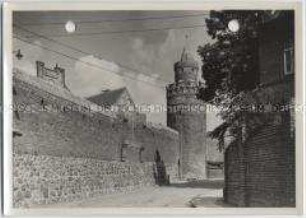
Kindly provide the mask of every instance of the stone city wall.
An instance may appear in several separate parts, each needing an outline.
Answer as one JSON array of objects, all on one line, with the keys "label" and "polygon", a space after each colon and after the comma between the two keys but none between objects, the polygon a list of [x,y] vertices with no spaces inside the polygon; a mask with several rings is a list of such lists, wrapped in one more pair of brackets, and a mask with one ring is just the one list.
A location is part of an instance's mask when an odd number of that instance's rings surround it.
[{"label": "stone city wall", "polygon": [[[25,105],[31,109],[30,111],[19,109],[14,114],[14,129],[20,133],[19,136],[14,138],[14,150],[18,153],[30,153],[34,152],[40,154],[59,156],[86,157],[107,160],[118,160],[120,151],[120,146],[124,141],[128,141],[129,145],[127,149],[134,150],[134,161],[139,161],[139,152],[136,150],[140,147],[145,148],[141,154],[141,160],[150,162],[154,161],[154,154],[157,149],[166,164],[177,164],[177,152],[179,136],[177,132],[169,128],[156,125],[131,123],[125,120],[118,119],[114,116],[94,111],[89,111],[85,109],[73,111],[70,109],[76,106],[78,107],[83,104],[70,100],[67,95],[64,98],[53,92],[47,91],[24,81],[19,78],[14,78],[14,87],[15,93],[13,97],[15,107]],[[64,110],[69,107],[68,111]]]},{"label": "stone city wall", "polygon": [[[15,154],[14,169],[14,200],[16,207],[28,204],[47,203],[66,201],[72,201],[93,195],[93,191],[87,191],[94,186],[100,190],[99,194],[106,194],[112,190],[121,191],[141,187],[147,184],[153,185],[154,173],[143,166],[152,165],[157,149],[164,163],[166,172],[171,182],[177,178],[177,152],[179,136],[177,132],[169,128],[147,123],[132,123],[127,120],[119,119],[113,114],[109,112],[88,110],[87,106],[92,103],[71,94],[68,90],[47,84],[41,79],[34,77],[28,78],[20,72],[14,72],[13,85],[13,103],[14,108],[13,131],[13,150]],[[129,173],[114,175],[113,170],[110,174],[104,173],[104,168],[117,170],[117,166],[130,169]],[[103,177],[104,182],[96,184],[93,179],[96,175],[90,166],[102,166],[94,168],[101,171],[97,178]],[[120,162],[120,150],[124,141],[129,143],[125,150],[125,162]],[[78,189],[84,181],[88,184]],[[48,173],[49,167],[52,172],[49,178]],[[72,170],[65,172],[65,167]],[[117,182],[122,179],[121,183],[117,185]],[[65,190],[60,194],[59,189]],[[74,180],[70,174],[75,175]],[[54,175],[59,175],[55,180]],[[78,110],[70,110],[74,107]]]},{"label": "stone city wall", "polygon": [[26,207],[39,204],[49,204],[82,200],[93,197],[119,192],[127,192],[144,187],[155,185],[153,174],[153,163],[148,162],[142,163],[120,162],[113,162],[96,159],[65,157],[59,157],[47,155],[19,154],[14,154],[13,159],[13,181],[14,185],[13,190],[14,207]]}]

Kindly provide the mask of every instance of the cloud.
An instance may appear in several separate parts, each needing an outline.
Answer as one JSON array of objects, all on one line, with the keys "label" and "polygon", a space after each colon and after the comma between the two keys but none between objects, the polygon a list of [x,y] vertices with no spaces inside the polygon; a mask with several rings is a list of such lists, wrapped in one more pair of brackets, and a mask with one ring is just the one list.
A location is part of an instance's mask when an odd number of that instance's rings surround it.
[{"label": "cloud", "polygon": [[[161,106],[166,105],[166,96],[165,90],[162,85],[158,82],[157,78],[160,77],[156,74],[149,76],[142,74],[134,74],[134,78],[130,78],[126,79],[127,83],[127,87],[133,98],[136,104],[144,106],[144,105]],[[165,124],[166,120],[166,113],[156,111],[150,112],[147,111],[146,113],[148,121]]]},{"label": "cloud", "polygon": [[197,53],[198,46],[204,44],[207,39],[203,36],[205,35],[202,29],[197,29],[193,30],[193,34],[190,39],[186,40],[185,36],[188,32],[181,30],[174,29],[166,31],[166,36],[161,38],[160,41],[154,43],[154,44],[146,42],[146,36],[140,37],[135,37],[131,38],[131,42],[132,55],[127,57],[133,65],[133,67],[147,74],[149,73],[152,74],[156,72],[162,78],[169,77],[172,73],[174,79],[174,74],[173,67],[174,63],[180,59],[181,54],[184,47],[186,47],[201,67],[202,62],[200,58]]},{"label": "cloud", "polygon": [[151,44],[146,44],[144,43],[144,39],[140,38],[133,38],[131,43],[132,51],[133,56],[130,56],[131,61],[134,67],[140,71],[147,73],[152,73],[152,68],[156,62],[156,56],[157,58],[156,51],[156,47]]},{"label": "cloud", "polygon": [[118,73],[120,69],[118,65],[116,63],[109,61],[107,61],[99,57],[93,56],[92,57],[94,58],[91,58],[91,56],[87,58],[89,59],[88,61],[93,64],[100,66],[100,67],[108,69],[109,71],[113,71],[114,73]]},{"label": "cloud", "polygon": [[[150,72],[150,78],[146,78],[145,75],[138,75],[138,79],[147,79],[165,88],[166,83],[161,83],[159,79],[164,77],[163,74],[168,75],[172,75],[172,80],[174,77],[174,73],[173,66],[175,62],[179,60],[182,51],[185,46],[199,64],[198,81],[205,82],[201,76],[201,72],[200,68],[202,63],[200,58],[197,53],[198,46],[206,43],[209,39],[205,37],[204,29],[199,29],[193,30],[193,34],[191,35],[189,40],[186,40],[185,36],[187,32],[180,30],[173,30],[168,30],[166,37],[164,37],[162,41],[154,44],[144,43],[146,42],[145,38],[135,37],[132,40],[131,45],[132,43],[133,56],[130,58],[136,67],[144,72]],[[148,102],[152,104],[156,104],[166,106],[166,90],[163,88],[158,88],[153,86],[140,84],[134,84],[133,90],[135,90],[134,96],[142,102]],[[149,118],[159,122],[166,123],[166,112],[161,113],[148,114]],[[214,114],[207,119],[213,120]]]},{"label": "cloud", "polygon": [[[131,76],[125,79],[126,81],[126,86],[128,89],[136,104],[143,106],[150,105],[155,107],[158,106],[166,106],[166,99],[165,84],[161,84],[158,79],[160,75],[156,74],[153,74],[149,76],[140,73],[130,72],[125,72],[125,74],[129,74]],[[145,109],[144,113],[146,113],[148,121],[156,123],[166,124],[166,112],[160,111],[146,111]]]},{"label": "cloud", "polygon": [[69,83],[69,86],[73,92],[77,95],[82,96],[88,96],[93,95],[98,93],[104,89],[116,89],[121,87],[126,86],[126,82],[123,77],[119,75],[120,67],[113,62],[111,62],[101,59],[96,58],[92,55],[86,56],[81,58],[75,63],[74,72]]},{"label": "cloud", "polygon": [[[132,97],[136,104],[150,104],[157,105],[166,104],[165,91],[160,83],[158,83],[159,74],[153,74],[148,76],[138,72],[127,71],[119,66],[115,63],[92,56],[80,57],[80,61],[76,62],[74,68],[74,73],[71,77],[68,85],[74,94],[85,97],[97,94],[103,89],[115,89],[123,87],[127,87]],[[154,122],[161,123],[165,123],[165,114],[157,113],[147,113],[148,120]],[[98,68],[89,65],[99,66]],[[89,63],[87,65],[83,62]],[[124,75],[126,76],[119,76]]]},{"label": "cloud", "polygon": [[[131,90],[136,99],[143,103],[150,103],[150,104],[166,106],[166,92],[165,87],[167,83],[158,80],[167,76],[172,75],[170,78],[174,79],[174,73],[173,66],[175,62],[179,60],[183,47],[187,46],[190,53],[194,55],[195,60],[199,63],[199,68],[201,65],[201,60],[199,56],[197,56],[197,48],[203,41],[203,35],[202,34],[203,30],[199,30],[192,40],[187,45],[184,32],[180,30],[169,30],[164,38],[157,43],[151,44],[146,42],[145,37],[135,37],[131,39],[132,56],[128,57],[133,64],[134,68],[138,69],[146,74],[150,73],[150,78],[140,73],[136,78],[140,80],[147,80],[160,86],[160,87],[151,86],[143,83],[131,81],[129,84],[133,84]],[[166,123],[166,112],[161,113],[153,113],[147,114],[149,118],[159,122]],[[198,73],[199,81],[201,78],[200,69]]]}]

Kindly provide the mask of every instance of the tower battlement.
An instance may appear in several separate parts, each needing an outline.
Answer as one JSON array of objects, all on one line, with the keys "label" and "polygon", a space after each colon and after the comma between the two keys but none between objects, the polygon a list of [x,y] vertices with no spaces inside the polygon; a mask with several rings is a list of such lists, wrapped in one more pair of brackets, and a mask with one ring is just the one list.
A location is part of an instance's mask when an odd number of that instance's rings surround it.
[{"label": "tower battlement", "polygon": [[199,89],[199,88],[196,84],[192,83],[187,84],[181,83],[177,83],[179,84],[174,83],[167,86],[167,97],[171,97],[179,95],[196,95],[198,93]]},{"label": "tower battlement", "polygon": [[199,69],[198,64],[195,60],[190,53],[189,53],[184,49],[181,56],[181,60],[177,62],[174,64],[175,78],[175,83],[180,83],[184,82],[197,83],[198,77],[198,71]]}]

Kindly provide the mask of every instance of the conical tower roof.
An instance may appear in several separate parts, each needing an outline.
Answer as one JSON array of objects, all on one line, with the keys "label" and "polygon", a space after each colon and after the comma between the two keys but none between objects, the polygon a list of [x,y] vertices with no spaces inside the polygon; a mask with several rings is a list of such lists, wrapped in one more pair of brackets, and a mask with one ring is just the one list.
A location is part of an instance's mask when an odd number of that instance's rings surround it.
[{"label": "conical tower roof", "polygon": [[181,62],[196,62],[195,60],[189,51],[186,50],[186,48],[184,48],[181,55]]},{"label": "conical tower roof", "polygon": [[176,62],[175,65],[175,69],[177,69],[179,67],[193,67],[198,68],[198,64],[191,53],[185,48],[184,47],[182,52],[180,61]]}]

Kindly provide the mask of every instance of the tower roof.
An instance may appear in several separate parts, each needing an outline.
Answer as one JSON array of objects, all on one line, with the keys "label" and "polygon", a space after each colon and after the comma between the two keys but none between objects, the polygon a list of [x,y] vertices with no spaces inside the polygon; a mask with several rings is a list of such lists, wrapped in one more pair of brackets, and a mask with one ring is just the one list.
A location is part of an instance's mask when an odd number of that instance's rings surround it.
[{"label": "tower roof", "polygon": [[182,52],[180,61],[176,62],[175,64],[175,68],[178,67],[193,67],[198,68],[198,64],[191,53],[185,48],[184,47]]},{"label": "tower roof", "polygon": [[188,51],[184,48],[181,55],[181,62],[196,62],[192,55],[191,55],[189,51]]}]

